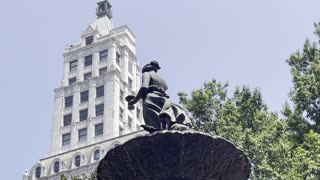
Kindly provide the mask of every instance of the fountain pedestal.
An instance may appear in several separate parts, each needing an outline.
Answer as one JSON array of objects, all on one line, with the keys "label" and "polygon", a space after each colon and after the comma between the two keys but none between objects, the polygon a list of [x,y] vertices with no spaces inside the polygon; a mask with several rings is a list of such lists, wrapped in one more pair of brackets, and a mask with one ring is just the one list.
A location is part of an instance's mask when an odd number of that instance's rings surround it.
[{"label": "fountain pedestal", "polygon": [[147,135],[135,138],[110,150],[105,157],[100,163],[98,167],[98,179],[101,180],[245,180],[249,178],[250,169],[250,165],[246,156],[242,151],[238,149],[230,142],[218,136],[213,136],[195,131],[162,131]]}]

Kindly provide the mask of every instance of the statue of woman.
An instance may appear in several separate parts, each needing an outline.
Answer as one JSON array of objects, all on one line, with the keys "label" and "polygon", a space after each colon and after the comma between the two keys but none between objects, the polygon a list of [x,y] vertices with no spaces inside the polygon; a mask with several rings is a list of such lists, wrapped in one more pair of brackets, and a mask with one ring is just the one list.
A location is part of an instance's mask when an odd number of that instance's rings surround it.
[{"label": "statue of woman", "polygon": [[169,96],[165,93],[168,88],[166,82],[156,72],[161,69],[157,61],[152,61],[143,67],[142,72],[143,73],[142,80],[142,85],[138,92],[137,96],[128,101],[128,107],[132,106],[136,103],[141,99],[143,100],[143,115],[146,126],[145,125],[141,126],[146,130],[150,132],[168,129],[169,130],[185,130],[190,128],[192,123],[190,119],[185,115],[185,110],[178,105],[170,103]]}]

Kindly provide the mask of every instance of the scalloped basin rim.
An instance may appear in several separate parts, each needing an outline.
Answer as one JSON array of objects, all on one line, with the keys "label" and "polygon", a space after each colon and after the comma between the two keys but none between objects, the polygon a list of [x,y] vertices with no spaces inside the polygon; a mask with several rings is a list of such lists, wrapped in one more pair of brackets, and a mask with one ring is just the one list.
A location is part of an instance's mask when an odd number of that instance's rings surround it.
[{"label": "scalloped basin rim", "polygon": [[190,130],[185,132],[175,131],[161,131],[137,137],[130,140],[121,145],[119,145],[109,151],[100,163],[98,167],[98,180],[145,180],[149,179],[156,180],[212,180],[216,179],[245,180],[249,178],[250,170],[250,164],[245,154],[229,141],[219,136],[212,136],[205,133]]}]

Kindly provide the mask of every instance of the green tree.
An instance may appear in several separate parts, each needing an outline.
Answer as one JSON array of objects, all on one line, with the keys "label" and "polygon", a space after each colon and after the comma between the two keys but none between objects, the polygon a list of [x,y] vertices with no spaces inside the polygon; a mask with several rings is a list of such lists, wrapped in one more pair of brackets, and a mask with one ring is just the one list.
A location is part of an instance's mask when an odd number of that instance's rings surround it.
[{"label": "green tree", "polygon": [[68,180],[68,178],[63,174],[61,174],[60,177],[61,180]]},{"label": "green tree", "polygon": [[[97,180],[97,173],[95,170],[94,172],[89,175],[91,176],[87,176],[86,174],[79,175],[77,176],[73,176],[72,175],[71,180]],[[68,178],[63,174],[61,174],[61,180],[68,180]]]},{"label": "green tree", "polygon": [[[276,179],[285,180],[289,179],[298,180],[302,179],[313,180],[320,179],[320,73],[320,51],[319,46],[320,40],[313,42],[307,39],[302,50],[292,54],[287,61],[291,69],[293,88],[289,95],[293,103],[293,107],[286,103],[283,110],[283,114],[284,118],[280,119],[276,113],[269,112],[266,104],[263,102],[261,93],[258,89],[251,90],[245,86],[235,89],[233,95],[228,97],[228,83],[219,83],[215,80],[205,83],[203,87],[192,92],[190,98],[186,93],[180,92],[180,103],[190,111],[192,116],[197,121],[195,129],[209,133],[222,136],[228,139],[234,143],[247,154],[252,165],[251,179]],[[315,24],[315,35],[320,39],[320,23]]]},{"label": "green tree", "polygon": [[[301,117],[294,119],[289,119],[293,121],[290,127],[295,129],[295,126],[302,127],[308,127],[308,129],[314,129],[315,132],[320,133],[320,61],[319,42],[313,42],[307,39],[302,50],[303,51],[298,51],[290,56],[290,57],[287,61],[291,69],[292,78],[293,85],[293,89],[290,94],[291,99],[294,104],[294,113]],[[320,23],[315,24],[315,35],[320,38]]]},{"label": "green tree", "polygon": [[268,112],[267,107],[263,102],[261,92],[256,89],[252,91],[248,87],[236,88],[232,96],[228,98],[227,91],[228,83],[219,83],[215,80],[206,82],[202,88],[193,91],[189,99],[186,93],[179,93],[181,104],[187,108],[195,119],[201,122],[196,124],[196,129],[212,134],[219,135],[233,142],[247,154],[253,167],[253,170],[251,175],[252,179],[268,179],[276,177],[277,173],[272,168],[271,156],[274,156],[273,160],[280,161],[279,157],[275,158],[273,151],[282,139],[284,143],[285,126],[283,121],[279,120],[277,114]]},{"label": "green tree", "polygon": [[188,99],[187,94],[183,92],[179,92],[178,95],[180,99],[180,103],[182,103],[192,114],[193,118],[199,126],[195,126],[196,130],[205,131],[214,134],[218,134],[216,127],[217,120],[219,119],[222,106],[226,99],[228,83],[220,83],[215,80],[211,80],[211,81],[204,83],[204,87],[199,89],[192,92],[192,99]]},{"label": "green tree", "polygon": [[320,179],[320,163],[319,150],[320,146],[319,142],[320,124],[320,53],[319,49],[320,27],[320,23],[314,24],[315,28],[314,34],[318,37],[318,42],[313,42],[309,39],[306,39],[302,50],[292,54],[287,61],[291,69],[293,88],[290,93],[290,97],[293,103],[293,108],[286,104],[283,112],[289,131],[289,139],[293,145],[291,156],[291,165],[290,174],[294,174],[301,179]]}]

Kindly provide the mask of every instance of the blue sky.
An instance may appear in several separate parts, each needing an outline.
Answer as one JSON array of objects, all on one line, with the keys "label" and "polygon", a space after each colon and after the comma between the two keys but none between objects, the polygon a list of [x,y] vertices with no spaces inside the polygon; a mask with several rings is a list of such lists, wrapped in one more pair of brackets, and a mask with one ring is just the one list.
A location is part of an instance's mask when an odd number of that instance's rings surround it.
[{"label": "blue sky", "polygon": [[[253,88],[260,88],[264,99],[271,111],[281,111],[282,106],[288,99],[288,94],[292,85],[289,67],[285,62],[290,54],[302,48],[304,42],[307,37],[313,38],[313,23],[320,20],[319,8],[320,0],[266,0],[262,1],[250,0],[235,1],[227,0],[222,1],[208,0],[193,1],[189,0],[163,0],[159,1],[141,0],[130,1],[126,0],[112,0],[114,20],[115,26],[128,25],[136,35],[137,41],[137,53],[141,66],[153,59],[158,61],[162,68],[160,72],[169,85],[169,93],[174,101],[178,101],[176,95],[178,91],[189,92],[194,89],[201,87],[204,82],[214,78],[220,81],[229,81],[231,91],[236,86],[247,85]],[[49,151],[52,119],[53,115],[53,89],[58,87],[62,78],[63,50],[66,45],[79,42],[81,34],[91,22],[95,21],[95,1],[59,0],[52,1],[34,0],[20,2],[14,1],[0,1],[0,10],[1,68],[0,75],[4,81],[0,90],[2,130],[0,132],[2,162],[0,166],[1,172],[1,179],[10,180],[19,180],[26,168],[30,169],[39,159]]]}]

